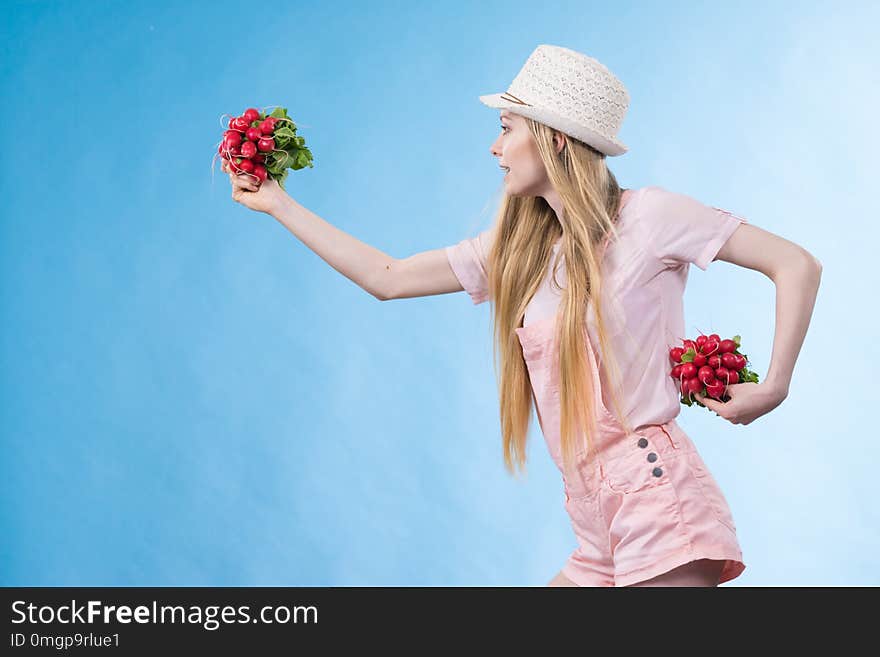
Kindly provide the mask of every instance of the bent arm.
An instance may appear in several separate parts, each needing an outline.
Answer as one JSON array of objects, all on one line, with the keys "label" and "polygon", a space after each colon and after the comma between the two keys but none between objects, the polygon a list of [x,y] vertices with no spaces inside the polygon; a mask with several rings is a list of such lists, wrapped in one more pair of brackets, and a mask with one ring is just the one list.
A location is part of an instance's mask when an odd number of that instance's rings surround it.
[{"label": "bent arm", "polygon": [[819,260],[804,248],[786,239],[755,226],[741,225],[718,253],[717,259],[733,263],[763,273],[774,281],[776,288],[776,311],[775,332],[769,369],[764,382],[777,389],[783,398],[788,395],[794,367],[805,337],[811,318],[821,278],[822,266]]},{"label": "bent arm", "polygon": [[337,228],[289,197],[282,207],[272,213],[273,217],[333,268],[379,300],[388,300],[392,287],[392,281],[396,274],[397,262],[394,258]]},{"label": "bent arm", "polygon": [[770,363],[765,380],[785,397],[788,393],[795,363],[801,349],[811,318],[821,278],[821,265],[815,263],[811,260],[804,259],[799,263],[794,263],[779,270],[773,279],[776,287],[776,309],[775,332]]}]

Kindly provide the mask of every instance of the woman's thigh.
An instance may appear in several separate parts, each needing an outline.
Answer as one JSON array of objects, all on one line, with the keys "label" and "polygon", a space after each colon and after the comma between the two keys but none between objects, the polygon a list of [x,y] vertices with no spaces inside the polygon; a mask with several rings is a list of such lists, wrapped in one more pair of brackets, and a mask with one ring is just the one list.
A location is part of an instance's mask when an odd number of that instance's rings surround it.
[{"label": "woman's thigh", "polygon": [[578,586],[577,584],[568,578],[561,571],[545,586],[552,586],[557,587],[561,586],[568,587],[574,587]]},{"label": "woman's thigh", "polygon": [[673,586],[686,587],[712,587],[717,586],[724,563],[722,560],[699,559],[685,564],[653,578],[629,585],[634,587],[651,586],[669,587]]}]

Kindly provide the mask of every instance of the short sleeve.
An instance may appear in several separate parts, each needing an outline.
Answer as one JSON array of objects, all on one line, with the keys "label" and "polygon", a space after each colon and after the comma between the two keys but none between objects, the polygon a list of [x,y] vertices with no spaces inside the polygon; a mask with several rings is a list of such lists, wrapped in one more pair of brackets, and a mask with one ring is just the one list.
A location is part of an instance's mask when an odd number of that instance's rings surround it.
[{"label": "short sleeve", "polygon": [[661,187],[654,186],[648,188],[640,206],[640,212],[647,223],[648,247],[658,259],[668,266],[674,267],[692,262],[705,271],[736,228],[747,220],[728,211],[704,204],[687,195],[669,191]]},{"label": "short sleeve", "polygon": [[445,250],[450,266],[464,289],[470,296],[475,305],[485,302],[489,299],[487,262],[496,228],[492,227],[480,233],[475,237],[465,239],[454,245],[447,246]]}]

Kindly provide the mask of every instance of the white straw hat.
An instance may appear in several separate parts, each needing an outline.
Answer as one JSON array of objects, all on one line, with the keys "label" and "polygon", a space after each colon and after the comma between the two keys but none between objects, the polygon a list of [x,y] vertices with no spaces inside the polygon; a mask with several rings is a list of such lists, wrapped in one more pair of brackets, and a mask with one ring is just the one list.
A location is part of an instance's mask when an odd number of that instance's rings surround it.
[{"label": "white straw hat", "polygon": [[479,100],[489,107],[506,110],[535,120],[573,137],[610,156],[616,156],[627,152],[628,148],[616,137],[627,111],[630,97],[623,83],[600,62],[574,50],[554,45],[539,45],[532,53],[506,92],[480,96]]}]

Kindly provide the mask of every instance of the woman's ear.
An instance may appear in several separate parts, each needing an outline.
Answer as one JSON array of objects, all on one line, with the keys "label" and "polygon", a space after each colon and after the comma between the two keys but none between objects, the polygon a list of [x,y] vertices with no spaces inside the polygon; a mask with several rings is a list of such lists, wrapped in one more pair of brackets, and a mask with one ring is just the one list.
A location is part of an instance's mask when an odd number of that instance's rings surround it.
[{"label": "woman's ear", "polygon": [[554,144],[555,149],[557,154],[560,153],[565,145],[566,141],[565,135],[556,131],[553,136]]}]

